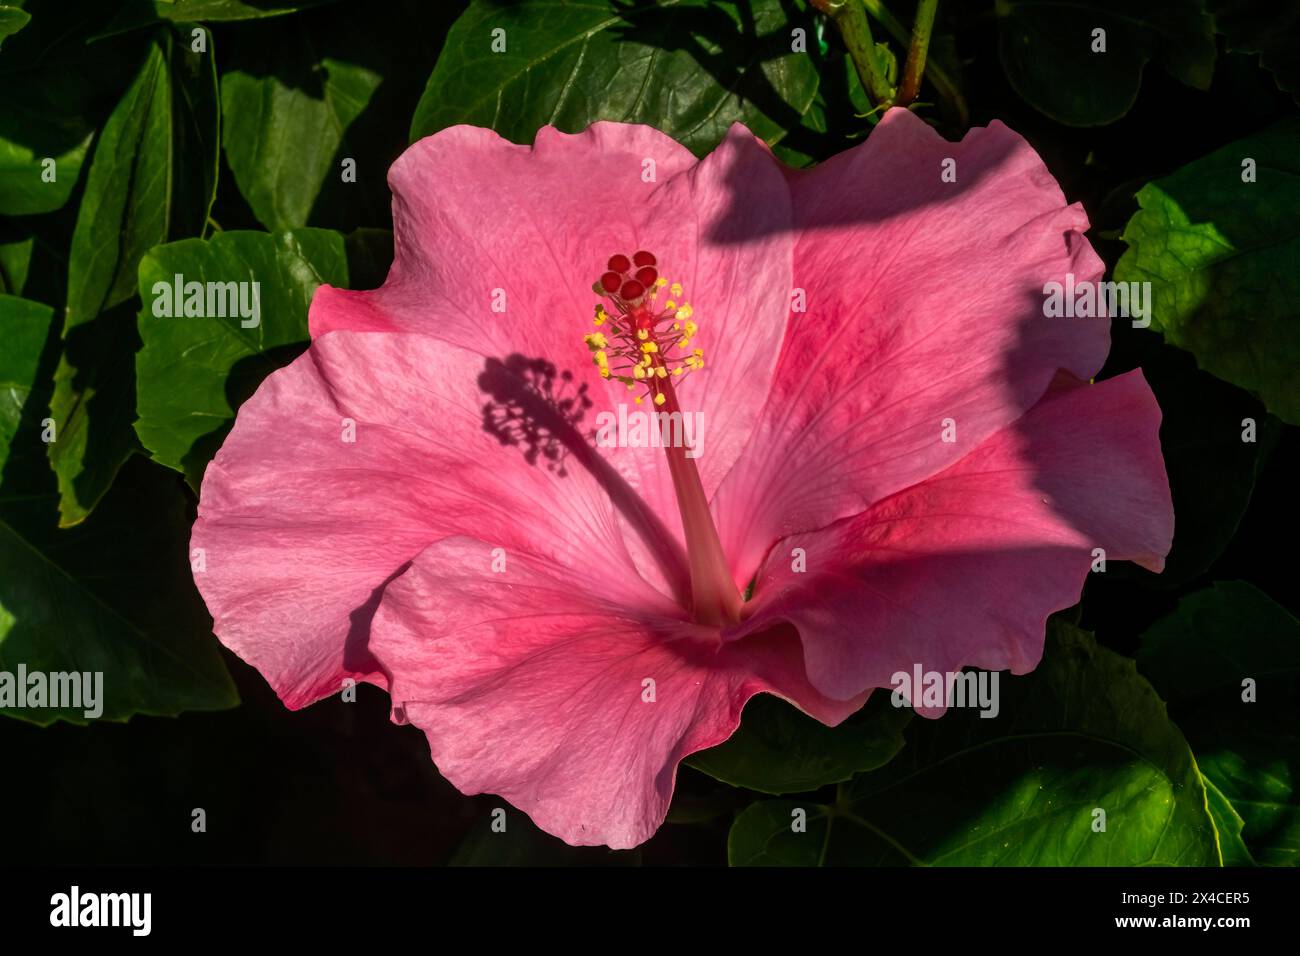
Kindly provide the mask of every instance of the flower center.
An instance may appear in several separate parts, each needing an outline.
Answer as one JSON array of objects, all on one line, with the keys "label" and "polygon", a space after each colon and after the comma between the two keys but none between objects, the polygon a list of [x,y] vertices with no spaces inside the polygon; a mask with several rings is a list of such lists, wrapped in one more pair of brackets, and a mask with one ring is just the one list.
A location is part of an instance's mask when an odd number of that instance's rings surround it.
[{"label": "flower center", "polygon": [[[698,330],[690,304],[683,300],[683,288],[659,275],[657,256],[643,249],[630,257],[616,253],[592,289],[613,304],[613,313],[602,304],[596,304],[594,324],[599,330],[584,337],[602,377],[617,381],[636,394],[635,403],[641,406],[647,397],[658,413],[680,421],[682,414],[673,382],[704,368],[704,350],[690,346]],[[686,542],[691,582],[691,610],[696,622],[717,625],[739,621],[742,599],[730,574],[694,458],[680,443],[664,443]]]}]

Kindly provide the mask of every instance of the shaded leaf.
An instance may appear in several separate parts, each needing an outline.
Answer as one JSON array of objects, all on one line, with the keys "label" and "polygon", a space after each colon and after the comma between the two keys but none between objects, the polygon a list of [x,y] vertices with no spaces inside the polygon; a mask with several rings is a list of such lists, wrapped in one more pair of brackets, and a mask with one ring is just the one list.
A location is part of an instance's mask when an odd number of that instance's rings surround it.
[{"label": "shaded leaf", "polygon": [[85,45],[86,36],[110,11],[97,0],[28,0],[23,11],[31,17],[25,28],[5,40],[0,55],[0,131],[0,215],[34,215],[62,208],[74,191],[96,128],[135,69],[138,45],[106,44]]},{"label": "shaded leaf", "polygon": [[221,78],[225,155],[239,189],[259,221],[271,231],[315,225],[348,231],[362,225],[387,225],[391,198],[386,182],[387,169],[406,146],[407,119],[419,98],[423,67],[437,59],[436,44],[456,6],[405,0],[392,0],[360,17],[348,7],[331,7],[273,24],[244,25],[232,31],[231,56]]},{"label": "shaded leaf", "polygon": [[[598,120],[649,123],[701,155],[718,143],[732,122],[742,122],[769,143],[778,142],[787,130],[797,126],[812,104],[818,85],[816,69],[807,54],[791,53],[791,25],[813,28],[811,16],[792,22],[780,0],[757,0],[742,4],[712,0],[666,0],[662,3],[610,0],[586,4],[546,2],[511,5],[475,0],[452,28],[410,126],[411,141],[460,122],[491,128],[514,142],[531,143],[539,127],[549,124],[573,133]],[[494,39],[505,41],[505,52],[493,52]]]},{"label": "shaded leaf", "polygon": [[107,36],[166,20],[182,22],[196,21],[207,22],[224,22],[278,17],[325,4],[338,2],[338,0],[124,0],[117,15],[102,33]]},{"label": "shaded leaf", "polygon": [[[141,460],[126,470],[95,516],[74,530],[56,529],[57,488],[46,464],[42,439],[49,378],[58,343],[52,325],[53,309],[24,300],[0,295],[0,326],[7,346],[0,354],[0,571],[0,670],[15,674],[20,664],[29,672],[100,671],[103,675],[103,719],[122,720],[134,714],[174,714],[183,710],[224,708],[238,701],[210,630],[210,621],[190,578],[187,550],[190,516],[180,485],[163,470]],[[2,712],[42,725],[61,719],[84,724],[84,709],[21,709],[11,705]]]},{"label": "shaded leaf", "polygon": [[8,37],[20,31],[30,20],[30,16],[23,10],[17,7],[6,5],[0,5],[0,44]]},{"label": "shaded leaf", "polygon": [[[750,807],[735,821],[729,840],[729,858],[734,865],[764,864],[1099,865],[1219,865],[1220,857],[1203,785],[1186,741],[1167,717],[1163,703],[1130,661],[1098,646],[1088,634],[1058,620],[1051,624],[1044,660],[1030,676],[1002,678],[999,716],[984,719],[974,710],[951,711],[939,720],[913,719],[906,732],[907,744],[893,761],[842,786],[834,806],[783,801]],[[800,805],[807,815],[807,832],[793,833],[790,811]],[[1105,810],[1106,830],[1094,831],[1094,810]]]},{"label": "shaded leaf", "polygon": [[[1140,209],[1127,224],[1123,236],[1129,247],[1115,268],[1116,281],[1150,281],[1153,294],[1151,328],[1160,331],[1168,342],[1193,353],[1200,367],[1222,379],[1258,394],[1269,410],[1291,424],[1300,423],[1300,328],[1296,304],[1300,299],[1300,121],[1285,122],[1223,148],[1143,187],[1138,194]],[[1257,165],[1255,182],[1243,182],[1243,162],[1249,159]]]},{"label": "shaded leaf", "polygon": [[[1176,521],[1173,542],[1162,573],[1156,574],[1126,561],[1107,568],[1107,576],[1136,578],[1158,588],[1176,588],[1204,572],[1228,546],[1249,504],[1258,475],[1266,465],[1284,428],[1254,397],[1196,368],[1193,357],[1144,332],[1121,330],[1127,358],[1120,368],[1107,367],[1106,377],[1139,365],[1161,407],[1160,447],[1169,479]],[[1247,420],[1253,421],[1255,441],[1243,441]]]},{"label": "shaded leaf", "polygon": [[1278,87],[1300,102],[1300,7],[1290,3],[1278,3],[1274,0],[1210,0],[1210,9],[1214,16],[1217,30],[1226,37],[1228,51],[1258,54],[1260,64],[1274,75]]},{"label": "shaded leaf", "polygon": [[[1037,109],[1058,122],[1073,126],[1094,126],[1113,122],[1127,113],[1137,98],[1143,70],[1150,61],[1158,64],[1180,81],[1204,91],[1209,88],[1216,55],[1212,18],[1204,11],[1203,0],[1145,0],[1140,5],[1127,0],[999,0],[995,7],[999,18],[999,54],[1007,77],[1018,94]],[[1094,30],[1104,30],[1105,52],[1094,52]]]},{"label": "shaded leaf", "polygon": [[692,755],[684,762],[722,782],[772,794],[813,791],[825,785],[848,780],[854,773],[879,767],[892,758],[903,746],[903,730],[913,714],[910,709],[892,707],[888,693],[875,694],[864,708],[836,728],[830,728],[778,698],[765,694],[757,695],[746,705],[739,730],[722,745]]},{"label": "shaded leaf", "polygon": [[[1245,822],[1241,835],[1255,860],[1261,863],[1293,865],[1300,861],[1300,709],[1300,621],[1249,583],[1221,582],[1183,598],[1175,610],[1144,633],[1138,659],[1140,667],[1170,703],[1170,712],[1193,746],[1202,772]],[[1243,681],[1254,681],[1255,702],[1244,701]]]}]

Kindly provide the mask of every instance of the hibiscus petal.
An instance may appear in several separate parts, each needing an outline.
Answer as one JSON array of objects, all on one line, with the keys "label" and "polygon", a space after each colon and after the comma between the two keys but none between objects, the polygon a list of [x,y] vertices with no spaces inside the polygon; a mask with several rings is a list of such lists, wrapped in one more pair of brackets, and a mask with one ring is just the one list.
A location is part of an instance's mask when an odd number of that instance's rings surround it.
[{"label": "hibiscus petal", "polygon": [[[1043,317],[1043,285],[1073,272],[1079,281],[1100,279],[1104,266],[1081,235],[1089,224],[1080,205],[1068,205],[1044,164],[1024,140],[999,123],[970,131],[960,143],[949,143],[906,109],[889,111],[865,143],[808,171],[789,171],[796,229],[794,286],[807,292],[807,313],[793,313],[764,417],[716,499],[720,533],[738,579],[747,581],[770,544],[786,533],[823,527],[944,469],[1038,401],[1059,367],[1089,379],[1102,364],[1109,346],[1109,322],[1104,319]],[[955,160],[956,183],[941,181],[944,160]],[[956,442],[940,440],[946,418],[956,423]]]},{"label": "hibiscus petal", "polygon": [[[949,672],[969,666],[1026,673],[1041,659],[1046,616],[1077,601],[1097,548],[1104,548],[1106,560],[1129,559],[1158,572],[1173,538],[1173,511],[1158,438],[1160,410],[1140,371],[1095,384],[1056,389],[1012,427],[1001,431],[945,472],[893,496],[857,516],[817,532],[792,536],[775,546],[756,584],[753,617],[728,637],[737,641],[780,620],[794,624],[802,638],[810,681],[831,697],[847,697],[871,687],[889,687],[891,675],[919,663],[926,671]],[[805,549],[807,573],[792,571],[792,551]]]},{"label": "hibiscus petal", "polygon": [[387,588],[375,618],[372,648],[392,676],[395,720],[412,722],[427,733],[433,759],[444,776],[465,793],[494,792],[529,814],[538,826],[572,844],[629,848],[646,840],[664,820],[674,787],[677,764],[688,754],[721,743],[736,729],[744,703],[757,692],[776,693],[825,723],[835,725],[861,706],[863,698],[831,702],[808,685],[796,636],[788,629],[753,636],[742,644],[721,645],[716,632],[670,616],[672,606],[630,606],[603,592],[590,575],[527,552],[511,553],[505,573],[483,573],[487,543],[461,537],[440,541],[416,558],[409,571]]},{"label": "hibiscus petal", "polygon": [[[778,164],[760,141],[739,124],[702,162],[665,134],[645,126],[600,122],[578,135],[541,128],[532,147],[511,144],[489,129],[452,127],[411,145],[389,172],[394,197],[395,261],[384,287],[364,293],[320,287],[309,315],[313,337],[335,329],[419,331],[498,358],[513,353],[548,359],[589,386],[596,415],[645,392],[600,379],[581,337],[595,330],[591,321],[597,297],[591,288],[612,253],[649,249],[658,256],[661,275],[683,284],[701,330],[692,345],[706,350],[708,372],[681,380],[681,405],[703,416],[707,433],[698,466],[710,494],[740,452],[768,388],[786,323],[792,248],[789,192]],[[638,447],[608,456],[656,510],[676,508],[662,450]]]},{"label": "hibiscus petal", "polygon": [[[582,452],[564,446],[563,422],[546,420],[544,396],[526,390],[526,380],[467,351],[424,335],[337,333],[318,338],[305,355],[270,376],[241,409],[232,432],[206,472],[192,542],[204,555],[204,569],[194,575],[223,643],[259,669],[290,707],[300,707],[339,690],[344,676],[386,683],[366,648],[370,617],[385,584],[430,543],[448,535],[472,533],[504,550],[526,547],[569,564],[590,563],[590,576],[608,591],[634,600],[656,592],[637,575],[620,531],[619,507],[628,509],[627,525],[637,525],[637,502],[609,471],[586,467]],[[543,408],[534,416],[521,409],[533,399]],[[552,398],[572,385],[554,380]],[[670,592],[674,583],[663,578],[652,583]]]}]

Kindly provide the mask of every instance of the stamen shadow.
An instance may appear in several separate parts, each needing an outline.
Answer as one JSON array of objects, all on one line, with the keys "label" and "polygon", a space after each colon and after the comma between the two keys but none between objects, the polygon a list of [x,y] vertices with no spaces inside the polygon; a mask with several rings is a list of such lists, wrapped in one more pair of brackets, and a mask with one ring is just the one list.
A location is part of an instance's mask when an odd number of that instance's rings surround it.
[{"label": "stamen shadow", "polygon": [[575,380],[571,371],[559,371],[552,361],[513,353],[505,358],[488,358],[478,378],[478,387],[492,399],[483,405],[483,429],[503,445],[519,447],[529,465],[541,463],[558,478],[568,478],[570,461],[587,471],[604,490],[615,507],[643,541],[662,570],[675,599],[684,605],[690,595],[688,567],[684,551],[656,514],[629,483],[596,448],[594,430],[584,433],[579,426],[592,403],[585,384],[566,395],[567,386]]}]

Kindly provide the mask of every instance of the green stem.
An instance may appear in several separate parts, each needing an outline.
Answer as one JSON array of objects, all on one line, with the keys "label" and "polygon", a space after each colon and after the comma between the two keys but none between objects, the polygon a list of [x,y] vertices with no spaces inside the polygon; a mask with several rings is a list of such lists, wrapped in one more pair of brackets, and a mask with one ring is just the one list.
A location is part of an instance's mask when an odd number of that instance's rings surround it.
[{"label": "green stem", "polygon": [[[956,115],[958,126],[965,127],[969,122],[969,111],[963,95],[956,81],[936,62],[927,62],[926,67],[926,74],[934,89],[949,105]],[[863,0],[868,13],[884,26],[893,38],[900,44],[909,44],[909,33],[905,25],[890,13],[880,0]]]},{"label": "green stem", "polygon": [[937,8],[938,0],[919,0],[906,62],[903,72],[902,82],[895,104],[906,107],[916,100],[925,69],[927,53]]},{"label": "green stem", "polygon": [[880,60],[871,33],[870,25],[861,0],[809,0],[810,5],[827,16],[834,22],[842,37],[853,62],[861,83],[875,105],[885,107],[893,103],[894,90],[888,80],[884,63]]}]

